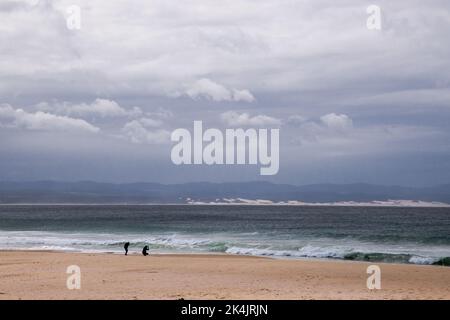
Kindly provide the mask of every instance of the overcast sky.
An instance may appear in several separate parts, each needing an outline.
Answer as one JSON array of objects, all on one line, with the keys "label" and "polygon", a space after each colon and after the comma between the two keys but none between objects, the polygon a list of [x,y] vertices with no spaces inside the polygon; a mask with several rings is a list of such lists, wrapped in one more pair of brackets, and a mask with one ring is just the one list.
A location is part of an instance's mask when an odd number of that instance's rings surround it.
[{"label": "overcast sky", "polygon": [[[339,0],[226,0],[222,1],[76,0],[0,0],[0,180],[87,180],[120,182],[147,181],[169,183],[195,181],[243,181],[264,180],[292,184],[361,182],[418,186],[450,183],[450,6],[448,0],[401,0],[391,1]],[[224,128],[280,128],[280,170],[277,175],[260,177],[259,166],[176,166],[170,161],[170,133],[177,128],[192,128],[194,120],[202,120],[205,127]],[[369,30],[366,24],[369,14],[365,11],[370,4],[381,7],[382,30]],[[81,8],[81,29],[68,28],[67,19],[72,17],[67,10],[72,4]]]}]

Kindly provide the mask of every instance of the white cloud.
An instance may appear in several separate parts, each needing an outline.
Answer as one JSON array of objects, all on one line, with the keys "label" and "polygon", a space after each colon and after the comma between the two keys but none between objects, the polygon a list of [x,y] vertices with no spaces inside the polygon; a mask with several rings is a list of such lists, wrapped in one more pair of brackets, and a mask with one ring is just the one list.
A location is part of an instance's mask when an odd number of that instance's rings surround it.
[{"label": "white cloud", "polygon": [[161,125],[157,122],[151,119],[140,119],[131,121],[125,124],[121,131],[127,139],[129,139],[132,143],[141,144],[161,144],[166,143],[170,141],[170,132],[166,130],[162,129],[151,130],[150,128]]},{"label": "white cloud", "polygon": [[84,103],[76,104],[72,104],[65,102],[60,104],[58,103],[52,105],[45,102],[41,103],[36,106],[39,110],[46,111],[51,111],[60,114],[82,117],[89,116],[96,116],[104,118],[111,117],[133,117],[142,115],[142,111],[139,107],[134,107],[131,109],[126,109],[122,107],[116,102],[112,100],[98,98],[90,104]]},{"label": "white cloud", "polygon": [[191,95],[222,101],[254,101],[253,94],[231,88],[250,88],[261,94],[316,91],[318,98],[327,99],[326,93],[343,87],[367,90],[370,96],[385,92],[404,91],[415,87],[411,83],[420,83],[427,88],[436,80],[447,80],[450,70],[448,33],[449,21],[444,0],[427,2],[417,0],[379,1],[387,17],[381,32],[370,32],[365,26],[367,13],[359,0],[348,0],[343,3],[329,0],[304,1],[274,0],[249,1],[239,0],[219,4],[206,1],[183,1],[175,6],[169,6],[163,1],[153,0],[136,3],[136,10],[125,10],[130,5],[128,0],[102,1],[76,0],[82,9],[83,28],[77,33],[67,29],[64,17],[71,0],[55,1],[41,1],[35,6],[3,4],[0,14],[1,27],[0,43],[15,43],[0,52],[1,95],[19,96],[26,86],[28,94],[60,96],[92,95],[100,92],[110,95],[130,96],[131,92],[146,95],[160,95],[180,91],[180,83],[187,83],[203,77],[213,79],[222,89],[207,84],[207,90],[213,90],[212,94],[195,88],[188,87]]},{"label": "white cloud", "polygon": [[201,97],[214,100],[215,101],[227,101],[231,100],[231,96],[229,90],[222,86],[208,79],[201,79],[188,86],[190,87],[186,90],[186,94],[190,97],[194,99],[201,98]]},{"label": "white cloud", "polygon": [[65,116],[60,116],[40,111],[33,113],[27,112],[22,109],[15,109],[9,105],[2,105],[0,108],[0,126],[12,128],[19,128],[27,130],[57,131],[80,132],[85,132],[96,133],[100,131],[100,129],[81,119],[77,119]]},{"label": "white cloud", "polygon": [[171,111],[160,107],[156,111],[146,112],[145,114],[149,117],[155,118],[158,119],[163,119],[165,120],[173,117],[174,115]]},{"label": "white cloud", "polygon": [[148,127],[153,128],[160,127],[163,123],[161,120],[148,118],[142,118],[138,120],[135,121],[137,121],[143,125],[144,127]]},{"label": "white cloud", "polygon": [[318,121],[312,120],[307,120],[302,117],[294,116],[289,117],[287,122],[295,123],[295,135],[292,141],[296,143],[304,144],[307,143],[327,143],[337,145],[341,145],[351,140],[356,131],[353,130],[353,121],[349,116],[342,114],[329,113],[320,117]]},{"label": "white cloud", "polygon": [[292,115],[290,116],[289,116],[286,122],[291,125],[299,125],[305,123],[307,120],[308,119],[300,115]]},{"label": "white cloud", "polygon": [[281,120],[276,118],[265,115],[257,115],[252,117],[247,113],[240,113],[233,111],[227,111],[229,112],[222,113],[221,116],[222,121],[228,125],[233,127],[244,126],[254,126],[258,127],[267,126],[277,126],[281,125]]},{"label": "white cloud", "polygon": [[251,92],[247,90],[240,90],[234,89],[233,92],[233,100],[236,101],[251,102],[255,101],[255,99]]},{"label": "white cloud", "polygon": [[[130,0],[101,1],[77,0],[82,10],[82,30],[67,30],[65,18],[67,6],[72,5],[72,0],[41,0],[38,5],[32,7],[19,0],[0,2],[0,95],[4,101],[14,105],[28,105],[43,101],[68,101],[62,109],[25,109],[30,114],[40,111],[46,114],[84,119],[101,128],[103,133],[118,133],[126,122],[142,118],[165,121],[169,113],[162,113],[161,117],[147,112],[150,105],[167,106],[179,114],[171,120],[178,126],[188,126],[191,120],[204,117],[206,121],[229,109],[245,112],[225,121],[238,125],[265,122],[265,117],[256,114],[278,115],[299,113],[309,119],[285,118],[281,143],[288,143],[294,136],[310,142],[311,152],[288,155],[298,160],[307,153],[318,157],[332,145],[342,153],[344,144],[350,146],[345,152],[358,152],[371,148],[382,155],[388,155],[404,146],[403,140],[394,147],[390,135],[410,138],[410,149],[421,159],[433,157],[436,170],[447,170],[449,129],[444,120],[449,117],[450,81],[450,56],[448,0],[381,0],[376,4],[383,8],[383,29],[377,33],[366,29],[366,6],[359,0],[334,1],[330,0],[299,1],[285,0],[238,0],[219,2],[196,0],[179,1],[175,6],[161,0],[135,1],[135,10],[129,10]],[[429,126],[444,131],[447,135],[439,140],[423,131],[397,131],[385,128],[393,122]],[[130,137],[136,141],[148,140],[148,133],[164,128],[153,121],[141,122],[128,126]],[[166,98],[175,91],[180,95],[208,101],[222,101],[240,105],[224,109],[207,110],[209,103],[202,103],[198,109],[188,107],[199,103],[195,100]],[[425,156],[422,149],[425,145],[446,156]],[[11,127],[14,123],[16,115],[9,112],[1,121]],[[354,127],[342,114],[350,115],[355,119],[364,118],[364,122]],[[245,102],[252,102],[256,96],[258,108],[244,109]],[[133,104],[142,107],[143,113],[131,116]],[[8,153],[8,139],[0,139],[0,147]],[[108,97],[109,101],[96,103],[92,97]],[[392,167],[404,167],[403,161],[393,160]],[[373,126],[372,130],[362,131],[366,126]],[[372,142],[378,138],[380,148]],[[35,140],[29,133],[30,145]],[[53,138],[45,142],[52,146]]]},{"label": "white cloud", "polygon": [[331,129],[341,130],[345,130],[353,127],[353,122],[351,118],[344,114],[339,114],[331,113],[321,117],[320,119],[325,125]]},{"label": "white cloud", "polygon": [[239,90],[235,89],[231,90],[211,80],[206,78],[202,78],[189,85],[185,92],[186,95],[193,99],[197,99],[202,98],[211,100],[219,102],[222,101],[234,101],[253,102],[255,99],[253,95],[247,89]]}]

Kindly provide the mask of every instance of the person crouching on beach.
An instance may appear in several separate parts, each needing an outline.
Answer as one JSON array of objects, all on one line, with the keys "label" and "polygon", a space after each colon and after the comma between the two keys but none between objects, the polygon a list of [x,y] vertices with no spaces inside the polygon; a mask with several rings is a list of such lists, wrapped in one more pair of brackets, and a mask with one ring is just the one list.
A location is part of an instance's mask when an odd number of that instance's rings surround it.
[{"label": "person crouching on beach", "polygon": [[145,256],[149,255],[148,254],[149,247],[147,245],[145,246],[144,247],[142,251],[142,254]]}]

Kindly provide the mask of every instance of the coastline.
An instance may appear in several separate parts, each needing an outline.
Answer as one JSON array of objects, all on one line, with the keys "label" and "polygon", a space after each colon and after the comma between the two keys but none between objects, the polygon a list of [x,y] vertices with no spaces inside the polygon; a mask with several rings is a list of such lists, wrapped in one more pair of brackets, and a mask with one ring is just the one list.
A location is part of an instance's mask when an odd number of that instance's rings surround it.
[{"label": "coastline", "polygon": [[138,203],[140,202],[132,203],[83,203],[85,202],[77,203],[0,203],[0,207],[3,206],[229,206],[280,207],[333,207],[384,208],[450,208],[450,203],[438,202],[427,202],[411,200],[404,200],[408,202],[400,202],[396,203],[387,201],[359,202],[350,201],[334,202],[302,202],[297,200],[285,202],[267,202],[267,200],[249,200],[246,202],[203,202],[199,201],[183,203]]},{"label": "coastline", "polygon": [[[28,250],[18,251],[0,250],[0,299],[179,299],[377,299],[450,299],[450,268],[437,266],[401,264],[371,263],[357,261],[306,259],[275,259],[264,257],[223,254],[152,254],[147,257],[136,254],[124,255],[104,253],[78,253],[54,251],[34,251]],[[66,268],[72,264],[81,267],[81,290],[68,290],[66,286],[67,277]],[[381,268],[381,290],[367,290],[367,266],[375,264]]]}]

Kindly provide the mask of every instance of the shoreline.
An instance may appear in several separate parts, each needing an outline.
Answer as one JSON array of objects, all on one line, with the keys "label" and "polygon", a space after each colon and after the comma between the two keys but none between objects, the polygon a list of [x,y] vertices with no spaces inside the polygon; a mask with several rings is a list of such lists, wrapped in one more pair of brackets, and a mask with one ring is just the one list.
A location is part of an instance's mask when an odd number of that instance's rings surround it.
[{"label": "shoreline", "polygon": [[[450,300],[450,268],[437,266],[387,263],[370,263],[362,261],[333,260],[329,259],[276,259],[269,257],[246,256],[222,253],[216,254],[205,253],[187,254],[152,254],[146,257],[138,254],[86,253],[60,252],[61,251],[0,250],[0,299],[181,299],[343,299],[441,299]],[[78,265],[81,270],[81,290],[68,290],[66,286],[67,277],[66,268],[71,265]],[[374,264],[381,268],[381,290],[369,290],[366,285],[367,277],[367,267]]]},{"label": "shoreline", "polygon": [[[390,262],[385,261],[348,259],[343,258],[296,256],[259,255],[257,254],[243,254],[224,252],[210,252],[206,251],[202,252],[161,252],[149,251],[149,256],[197,256],[195,255],[204,256],[233,256],[240,257],[259,258],[286,261],[303,261],[332,262],[355,263],[377,264],[398,265],[424,266],[433,267],[441,267],[450,268],[450,266],[445,264],[431,263],[422,263],[400,262],[396,261]],[[109,251],[93,250],[89,251],[75,250],[51,249],[38,249],[34,248],[28,249],[21,249],[15,248],[9,249],[1,248],[0,253],[5,252],[40,252],[70,254],[84,254],[107,255],[115,255],[119,256],[124,255],[124,251]],[[133,252],[129,252],[128,256],[141,256],[141,253],[135,251]],[[449,259],[445,257],[441,259]]]}]

